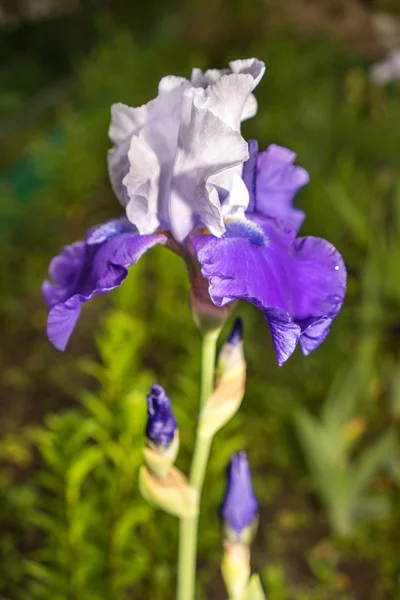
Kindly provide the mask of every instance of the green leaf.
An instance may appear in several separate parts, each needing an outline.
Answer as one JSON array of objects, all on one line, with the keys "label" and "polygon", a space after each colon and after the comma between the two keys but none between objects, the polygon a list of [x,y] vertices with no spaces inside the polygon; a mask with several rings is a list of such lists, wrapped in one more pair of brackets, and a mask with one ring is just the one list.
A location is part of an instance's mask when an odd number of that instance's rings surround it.
[{"label": "green leaf", "polygon": [[67,501],[69,505],[75,504],[78,500],[84,480],[93,469],[103,461],[103,454],[98,446],[91,446],[82,451],[82,452],[67,472]]},{"label": "green leaf", "polygon": [[353,488],[353,494],[356,495],[360,494],[370,483],[372,478],[379,468],[390,456],[395,450],[396,441],[394,431],[390,431],[381,436],[375,443],[363,452],[354,469]]}]

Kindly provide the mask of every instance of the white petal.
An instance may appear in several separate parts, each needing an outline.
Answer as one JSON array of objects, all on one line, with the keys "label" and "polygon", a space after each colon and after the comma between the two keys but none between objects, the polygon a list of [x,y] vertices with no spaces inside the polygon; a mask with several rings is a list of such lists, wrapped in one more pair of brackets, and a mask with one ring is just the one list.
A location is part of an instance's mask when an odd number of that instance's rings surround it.
[{"label": "white petal", "polygon": [[126,140],[115,146],[108,151],[107,159],[108,165],[108,171],[112,188],[123,207],[127,204],[128,200],[126,189],[123,183],[124,177],[128,174],[130,166],[128,156],[131,138],[127,138]]},{"label": "white petal", "polygon": [[159,94],[166,92],[177,91],[183,93],[184,90],[191,86],[190,82],[186,78],[178,76],[170,75],[172,76],[165,76],[160,80],[158,88]]},{"label": "white petal", "polygon": [[168,211],[168,198],[173,167],[176,151],[179,128],[179,118],[169,115],[168,119],[163,117],[151,121],[143,128],[138,136],[133,136],[130,145],[128,156],[130,166],[129,171],[123,181],[129,200],[127,211],[128,218],[139,230],[140,234],[151,233],[160,225],[167,227],[169,222]]},{"label": "white petal", "polygon": [[109,137],[114,144],[120,143],[133,134],[138,132],[147,120],[147,104],[137,108],[130,107],[122,103],[117,103],[112,105],[111,110],[111,121],[109,129]]},{"label": "white petal", "polygon": [[[196,87],[206,88],[220,80],[224,75],[235,74],[249,75],[252,79],[251,91],[253,91],[260,81],[265,72],[265,64],[261,61],[255,58],[241,59],[229,62],[229,69],[213,69],[207,70],[204,74],[201,69],[195,68],[192,70],[191,79],[192,84]],[[241,116],[242,121],[253,117],[257,112],[257,102],[254,95],[250,94],[245,102]]]},{"label": "white petal", "polygon": [[241,117],[241,121],[244,121],[254,117],[257,113],[258,108],[258,104],[254,94],[250,94],[246,101],[244,106],[243,109]]},{"label": "white petal", "polygon": [[255,58],[251,58],[249,59],[240,59],[229,63],[230,68],[233,73],[250,74],[253,79],[253,90],[258,84],[263,76],[265,72],[265,63]]},{"label": "white petal", "polygon": [[207,85],[203,71],[199,68],[193,68],[192,71],[190,79],[191,83],[196,87],[206,87]]},{"label": "white petal", "polygon": [[126,209],[126,213],[129,221],[137,227],[141,235],[153,233],[159,225],[159,220],[157,215],[158,195],[158,184],[160,172],[159,162],[158,158],[146,140],[141,135],[132,137],[129,153],[130,170],[123,180],[123,184],[126,188],[129,199]]},{"label": "white petal", "polygon": [[245,219],[245,209],[246,211],[249,201],[249,192],[241,176],[236,172],[234,172],[230,184],[228,196],[227,196],[222,204],[222,213],[225,218],[238,218]]},{"label": "white petal", "polygon": [[205,91],[205,97],[208,99],[203,103],[203,107],[207,108],[233,129],[240,131],[241,116],[247,100],[251,92],[253,83],[253,79],[251,75],[233,74],[222,76],[216,83],[208,87]]},{"label": "white petal", "polygon": [[219,237],[224,231],[221,209],[217,192],[211,178],[218,173],[236,165],[242,164],[248,157],[247,144],[240,134],[225,123],[209,110],[196,106],[201,98],[198,94],[188,93],[184,99],[183,121],[180,129],[169,203],[169,218],[172,233],[178,241],[182,241],[195,226],[202,224]]},{"label": "white petal", "polygon": [[230,69],[209,69],[204,72],[198,68],[193,68],[190,81],[196,87],[201,87],[205,88],[209,85],[214,83],[221,77],[226,74],[230,74]]}]

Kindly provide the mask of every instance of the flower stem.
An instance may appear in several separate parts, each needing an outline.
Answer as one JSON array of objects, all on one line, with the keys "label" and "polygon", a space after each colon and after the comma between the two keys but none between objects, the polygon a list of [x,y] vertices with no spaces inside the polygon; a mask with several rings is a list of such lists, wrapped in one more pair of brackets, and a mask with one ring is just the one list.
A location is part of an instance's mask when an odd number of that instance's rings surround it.
[{"label": "flower stem", "polygon": [[[180,519],[180,533],[178,567],[178,577],[177,600],[194,600],[195,596],[196,565],[197,551],[197,540],[199,516],[188,519]],[[215,370],[216,344],[221,329],[216,329],[204,335],[202,345],[201,384],[199,414],[209,398],[213,390]],[[212,440],[212,438],[201,438],[197,429],[196,440],[190,475],[190,483],[198,492],[200,501]]]}]

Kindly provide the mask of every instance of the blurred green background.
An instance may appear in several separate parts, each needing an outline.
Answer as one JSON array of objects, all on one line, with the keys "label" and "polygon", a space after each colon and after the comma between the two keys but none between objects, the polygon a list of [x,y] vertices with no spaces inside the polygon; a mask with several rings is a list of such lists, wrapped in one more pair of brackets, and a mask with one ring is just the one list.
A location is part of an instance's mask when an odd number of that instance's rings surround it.
[{"label": "blurred green background", "polygon": [[281,369],[276,364],[268,329],[259,312],[244,303],[235,310],[245,318],[248,380],[246,396],[239,414],[215,439],[204,495],[200,542],[198,598],[225,598],[219,567],[221,544],[218,514],[230,452],[247,449],[261,506],[260,526],[252,553],[253,568],[260,573],[269,600],[400,600],[400,356],[400,85],[377,88],[368,78],[369,65],[386,53],[375,37],[371,16],[373,10],[399,11],[398,0],[362,4],[356,0],[253,0],[33,1],[0,3],[0,166],[1,375],[0,468],[0,600],[168,600],[174,597],[178,521],[148,507],[137,492],[137,471],[141,463],[146,394],[152,381],[160,382],[172,396],[183,440],[178,465],[188,468],[197,408],[200,340],[189,315],[187,274],[178,256],[157,248],[142,259],[120,289],[87,304],[66,353],[58,353],[44,336],[46,313],[40,290],[50,259],[66,244],[83,237],[87,228],[117,214],[118,205],[109,185],[106,167],[110,105],[118,100],[136,107],[154,97],[158,80],[167,73],[188,76],[192,67],[224,67],[230,59],[255,55],[267,63],[267,73],[257,92],[259,115],[244,125],[244,137],[258,139],[261,146],[277,142],[298,152],[298,162],[311,173],[311,183],[299,195],[296,204],[308,213],[302,232],[328,238],[343,254],[349,273],[347,300],[325,343],[307,359],[297,352]]}]

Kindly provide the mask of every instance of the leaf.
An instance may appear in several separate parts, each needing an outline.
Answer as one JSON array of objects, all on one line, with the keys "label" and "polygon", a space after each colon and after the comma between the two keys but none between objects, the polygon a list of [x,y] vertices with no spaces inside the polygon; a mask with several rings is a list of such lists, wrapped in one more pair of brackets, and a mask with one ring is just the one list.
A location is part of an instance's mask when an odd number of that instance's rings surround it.
[{"label": "leaf", "polygon": [[92,413],[95,419],[102,425],[106,427],[113,423],[113,414],[109,408],[102,399],[98,397],[94,394],[85,394],[81,401],[87,410]]},{"label": "leaf", "polygon": [[369,224],[366,212],[354,202],[351,196],[344,185],[336,181],[326,186],[327,195],[331,198],[331,205],[338,213],[342,218],[343,222],[354,236],[359,244],[364,247],[368,245],[369,239]]},{"label": "leaf", "polygon": [[381,465],[390,455],[395,449],[396,441],[394,431],[390,431],[381,436],[372,446],[365,450],[357,462],[354,470],[353,485],[353,493],[355,496],[361,493],[370,483],[371,479]]},{"label": "leaf", "polygon": [[150,520],[153,514],[153,510],[149,506],[145,505],[140,506],[136,503],[125,512],[121,516],[116,523],[113,538],[114,551],[121,554],[134,534],[133,530],[136,526],[149,520]]},{"label": "leaf", "polygon": [[102,462],[103,456],[101,449],[96,446],[86,447],[67,472],[67,501],[69,505],[75,504],[78,500],[84,480],[88,476],[89,472]]}]

